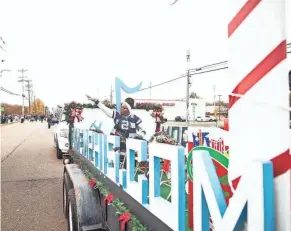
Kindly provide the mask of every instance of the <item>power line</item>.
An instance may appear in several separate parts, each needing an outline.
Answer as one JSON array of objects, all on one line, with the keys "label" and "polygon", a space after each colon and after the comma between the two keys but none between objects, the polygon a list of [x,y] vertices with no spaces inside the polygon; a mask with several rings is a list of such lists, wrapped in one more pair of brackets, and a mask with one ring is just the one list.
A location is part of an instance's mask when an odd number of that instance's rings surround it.
[{"label": "power line", "polygon": [[197,68],[192,68],[188,70],[192,71],[198,71],[210,68],[217,66],[219,66],[223,64],[227,64],[227,61],[223,61],[219,62],[207,65]]},{"label": "power line", "polygon": [[[228,69],[228,66],[223,67],[210,70],[208,70],[206,69],[212,68],[216,66],[220,66],[224,64],[227,65],[228,63],[228,61],[223,61],[219,62],[207,65],[197,68],[193,68],[189,69],[190,73],[191,76],[196,75],[207,73],[211,72],[218,71],[226,69]],[[159,84],[152,85],[149,87],[143,88],[138,91],[142,91],[147,90],[149,89],[167,84],[178,80],[184,78],[188,76],[188,73],[184,74],[183,74],[176,78],[171,79],[167,81],[159,83]],[[291,51],[288,51],[287,54],[290,54],[291,52]],[[289,45],[291,45],[291,43],[286,44]],[[203,71],[204,70],[206,71]]]},{"label": "power line", "polygon": [[20,96],[19,94],[12,92],[2,87],[1,86],[1,91],[5,92],[11,95]]},{"label": "power line", "polygon": [[[154,85],[151,86],[151,88],[156,87],[170,83],[186,77],[187,77],[187,74],[183,74],[178,77],[161,83]],[[229,67],[221,67],[223,68],[218,68],[211,70],[207,70],[198,72],[194,72],[190,73],[191,76],[196,75],[207,73],[215,71],[224,70],[222,69],[226,69]],[[150,89],[150,87],[145,87],[147,88],[143,88],[138,91],[142,91]]]},{"label": "power line", "polygon": [[151,88],[160,86],[168,83],[173,82],[180,79],[187,77],[187,74],[183,74],[185,75],[180,75],[179,77],[166,81],[155,85],[151,85],[151,87],[148,87],[140,89],[139,91],[142,91],[147,90]]}]

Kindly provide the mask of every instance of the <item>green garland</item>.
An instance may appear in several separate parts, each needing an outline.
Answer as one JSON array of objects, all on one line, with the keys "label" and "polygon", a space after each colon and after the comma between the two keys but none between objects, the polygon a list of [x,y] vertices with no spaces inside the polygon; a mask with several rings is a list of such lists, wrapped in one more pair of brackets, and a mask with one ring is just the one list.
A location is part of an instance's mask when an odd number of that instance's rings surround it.
[{"label": "green garland", "polygon": [[[92,103],[86,104],[77,103],[73,101],[73,102],[64,105],[64,107],[65,119],[67,123],[71,123],[75,122],[71,120],[71,109],[77,109],[92,108],[90,109],[96,108],[100,108],[95,104],[90,104]],[[150,103],[136,103],[135,107],[132,109],[136,109],[153,110],[163,110],[163,109],[162,105],[158,104]],[[106,106],[111,109],[115,109],[116,107],[116,105],[115,104],[105,103],[105,107]]]},{"label": "green garland", "polygon": [[[94,179],[96,183],[94,188],[97,188],[100,192],[105,197],[112,193],[106,188],[102,182],[95,180],[94,176],[90,171],[87,164],[85,163],[73,152],[73,163],[78,164],[78,167],[82,170],[88,181],[89,182]],[[149,229],[141,223],[139,219],[131,214],[130,215],[130,219],[127,224],[131,227],[132,231],[149,231]],[[128,209],[123,202],[119,199],[114,197],[110,204],[112,206],[116,209],[118,214],[122,214],[129,211]]]}]

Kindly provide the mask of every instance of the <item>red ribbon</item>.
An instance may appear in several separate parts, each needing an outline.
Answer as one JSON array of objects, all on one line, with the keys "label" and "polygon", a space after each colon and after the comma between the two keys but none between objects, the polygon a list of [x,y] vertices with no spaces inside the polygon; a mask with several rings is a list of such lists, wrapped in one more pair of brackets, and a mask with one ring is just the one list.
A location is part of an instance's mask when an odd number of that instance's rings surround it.
[{"label": "red ribbon", "polygon": [[163,117],[161,112],[154,110],[153,114],[152,112],[152,118],[153,116],[156,120],[156,122],[161,122],[162,121],[162,117]]},{"label": "red ribbon", "polygon": [[111,194],[107,195],[104,199],[104,201],[107,201],[109,205],[111,203],[114,198],[113,194]]},{"label": "red ribbon", "polygon": [[[289,149],[277,156],[272,159],[271,160],[271,161],[273,165],[274,177],[276,177],[282,175],[291,169],[291,157],[289,153],[290,152]],[[236,189],[240,180],[241,177],[238,177],[232,181],[232,186],[233,184],[234,189]]]},{"label": "red ribbon", "polygon": [[164,160],[164,165],[163,163],[162,169],[163,171],[168,172],[170,171],[170,161],[168,160]]},{"label": "red ribbon", "polygon": [[73,121],[75,120],[76,117],[79,123],[80,122],[84,119],[83,118],[81,115],[83,110],[82,108],[71,108],[71,112],[70,117],[71,117],[71,121]]},{"label": "red ribbon", "polygon": [[94,178],[89,181],[89,185],[91,189],[96,185],[96,180]]},{"label": "red ribbon", "polygon": [[128,211],[126,212],[119,217],[119,221],[121,221],[121,230],[124,230],[125,228],[125,224],[131,219],[130,214]]}]

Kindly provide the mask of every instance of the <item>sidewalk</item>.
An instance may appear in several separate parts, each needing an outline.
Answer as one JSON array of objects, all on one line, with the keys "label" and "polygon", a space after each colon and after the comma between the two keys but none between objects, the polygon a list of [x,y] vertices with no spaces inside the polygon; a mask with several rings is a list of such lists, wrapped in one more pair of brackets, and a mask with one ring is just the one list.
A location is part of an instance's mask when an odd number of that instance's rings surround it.
[{"label": "sidewalk", "polygon": [[16,123],[19,123],[21,121],[13,121],[15,122],[11,122],[0,124],[0,126],[4,126],[9,125]]}]

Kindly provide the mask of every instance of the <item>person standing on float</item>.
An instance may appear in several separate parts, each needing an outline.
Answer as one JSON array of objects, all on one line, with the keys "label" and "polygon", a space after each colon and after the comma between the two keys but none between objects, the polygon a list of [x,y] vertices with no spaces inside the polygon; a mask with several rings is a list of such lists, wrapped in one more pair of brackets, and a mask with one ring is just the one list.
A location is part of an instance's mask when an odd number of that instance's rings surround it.
[{"label": "person standing on float", "polygon": [[115,126],[114,127],[114,131],[112,132],[114,135],[118,135],[122,138],[121,139],[120,143],[125,143],[125,139],[128,138],[135,138],[137,135],[137,130],[141,130],[143,134],[146,134],[142,127],[142,121],[139,117],[132,113],[132,108],[134,104],[134,100],[131,98],[127,98],[122,104],[120,113],[107,107],[97,99],[87,95],[87,98],[95,103],[108,117],[113,118]]},{"label": "person standing on float", "polygon": [[155,118],[156,126],[155,133],[156,131],[156,133],[161,131],[161,125],[163,122],[163,113],[161,109],[154,109],[152,116]]}]

